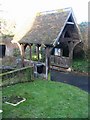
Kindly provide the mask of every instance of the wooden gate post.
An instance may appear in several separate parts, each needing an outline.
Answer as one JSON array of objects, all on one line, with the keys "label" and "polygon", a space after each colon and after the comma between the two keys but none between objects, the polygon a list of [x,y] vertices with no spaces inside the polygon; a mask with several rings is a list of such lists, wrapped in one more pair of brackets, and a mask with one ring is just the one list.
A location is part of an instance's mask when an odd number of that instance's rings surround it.
[{"label": "wooden gate post", "polygon": [[25,53],[24,46],[25,45],[21,44],[21,51],[22,63],[22,67],[26,66],[24,65],[24,61]]},{"label": "wooden gate post", "polygon": [[49,67],[48,64],[49,60],[48,62],[49,49],[50,48],[46,47],[46,79],[48,79],[48,71]]}]

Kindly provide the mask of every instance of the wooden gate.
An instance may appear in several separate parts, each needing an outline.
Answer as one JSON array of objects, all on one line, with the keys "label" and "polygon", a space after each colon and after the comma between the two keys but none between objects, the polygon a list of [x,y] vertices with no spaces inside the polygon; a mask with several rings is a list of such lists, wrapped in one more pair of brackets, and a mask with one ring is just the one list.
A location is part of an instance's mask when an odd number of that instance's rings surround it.
[{"label": "wooden gate", "polygon": [[66,69],[70,67],[70,58],[69,57],[65,57],[61,56],[51,55],[50,60],[50,64],[51,68],[55,69],[64,68]]}]

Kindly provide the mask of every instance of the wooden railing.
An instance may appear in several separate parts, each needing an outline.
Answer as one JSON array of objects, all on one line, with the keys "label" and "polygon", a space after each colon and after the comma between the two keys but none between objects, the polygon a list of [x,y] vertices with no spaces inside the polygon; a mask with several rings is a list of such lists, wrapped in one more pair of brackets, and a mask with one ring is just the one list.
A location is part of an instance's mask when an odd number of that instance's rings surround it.
[{"label": "wooden railing", "polygon": [[25,82],[29,82],[33,80],[33,67],[31,66],[27,66],[29,67],[24,67],[19,69],[4,73],[0,74],[0,87],[3,86],[9,86],[13,84]]},{"label": "wooden railing", "polygon": [[59,56],[51,55],[50,59],[51,65],[65,68],[69,68],[70,66],[70,61],[69,57],[63,57]]}]

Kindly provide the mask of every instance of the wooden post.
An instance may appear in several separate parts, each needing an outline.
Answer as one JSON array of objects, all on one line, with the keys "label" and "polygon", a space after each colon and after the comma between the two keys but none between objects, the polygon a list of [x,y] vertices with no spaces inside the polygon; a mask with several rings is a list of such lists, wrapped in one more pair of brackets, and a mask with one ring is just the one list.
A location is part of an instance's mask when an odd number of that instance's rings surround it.
[{"label": "wooden post", "polygon": [[48,64],[48,58],[49,50],[47,46],[46,49],[46,79],[48,79],[48,67],[49,69]]},{"label": "wooden post", "polygon": [[38,62],[39,60],[39,45],[37,45],[37,52]]},{"label": "wooden post", "polygon": [[38,44],[36,45],[37,47],[37,52],[38,62],[40,58],[39,57],[39,47],[42,45]]},{"label": "wooden post", "polygon": [[29,45],[30,51],[30,63],[32,59],[32,49],[31,48],[32,44]]},{"label": "wooden post", "polygon": [[73,52],[73,42],[70,42],[69,47],[69,52],[70,64],[72,64]]},{"label": "wooden post", "polygon": [[22,63],[22,67],[26,66],[24,64],[24,59],[25,55],[24,46],[25,45],[21,44],[21,51]]}]

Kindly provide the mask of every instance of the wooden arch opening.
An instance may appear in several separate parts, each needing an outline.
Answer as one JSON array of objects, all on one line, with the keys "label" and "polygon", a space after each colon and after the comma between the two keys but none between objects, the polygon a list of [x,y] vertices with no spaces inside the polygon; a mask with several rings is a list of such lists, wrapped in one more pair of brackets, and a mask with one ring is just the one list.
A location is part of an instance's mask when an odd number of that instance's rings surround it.
[{"label": "wooden arch opening", "polygon": [[73,59],[84,59],[85,57],[85,52],[83,48],[83,43],[80,42],[80,43],[75,46],[73,50]]},{"label": "wooden arch opening", "polygon": [[28,44],[24,46],[25,55],[25,59],[28,59],[29,61],[30,57],[30,48]]}]

